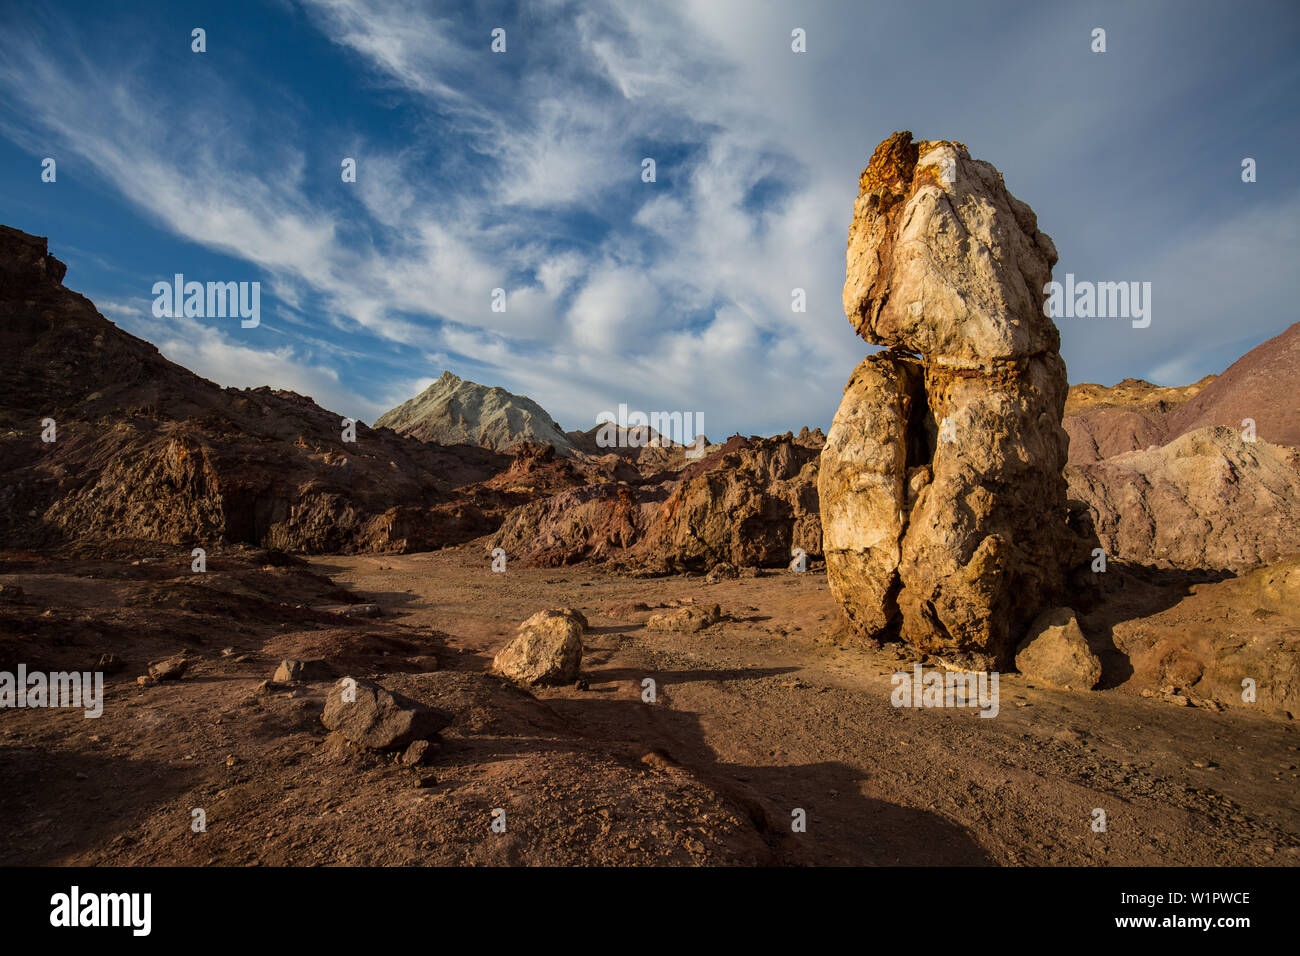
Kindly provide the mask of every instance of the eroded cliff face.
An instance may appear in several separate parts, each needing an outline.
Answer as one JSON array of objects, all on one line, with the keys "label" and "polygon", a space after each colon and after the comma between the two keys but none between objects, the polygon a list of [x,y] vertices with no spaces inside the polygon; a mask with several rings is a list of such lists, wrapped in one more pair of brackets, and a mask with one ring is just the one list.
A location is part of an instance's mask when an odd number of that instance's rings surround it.
[{"label": "eroded cliff face", "polygon": [[[425,550],[487,534],[499,524],[499,513],[519,500],[478,484],[505,469],[510,458],[476,446],[436,446],[356,423],[356,442],[342,440],[342,417],[295,393],[268,388],[224,389],[165,359],[154,346],[123,331],[100,315],[89,300],[61,285],[67,267],[48,252],[47,240],[0,225],[0,380],[7,386],[0,393],[0,545],[24,549],[90,539],[160,541],[174,544],[243,543],[303,552]],[[51,441],[41,439],[47,419],[56,425]]]},{"label": "eroded cliff face", "polygon": [[1066,569],[1077,546],[1067,527],[1065,464],[1069,439],[1060,425],[1068,386],[1056,328],[1041,308],[1057,252],[1029,207],[1010,195],[993,165],[972,159],[962,144],[944,141],[915,143],[902,131],[881,143],[862,175],[848,242],[844,306],[851,324],[866,341],[889,349],[866,358],[853,373],[822,452],[818,484],[826,561],[831,588],[855,628],[868,637],[896,633],[911,645],[974,667],[1005,666],[1036,613],[1059,603]]},{"label": "eroded cliff face", "polygon": [[802,550],[807,559],[820,557],[822,539],[815,490],[820,434],[803,432],[797,438],[789,433],[769,439],[733,437],[706,456],[677,472],[659,474],[638,484],[605,481],[567,490],[511,511],[490,543],[526,565],[557,566],[588,560],[611,560],[654,574],[709,570],[718,565],[784,567]]}]

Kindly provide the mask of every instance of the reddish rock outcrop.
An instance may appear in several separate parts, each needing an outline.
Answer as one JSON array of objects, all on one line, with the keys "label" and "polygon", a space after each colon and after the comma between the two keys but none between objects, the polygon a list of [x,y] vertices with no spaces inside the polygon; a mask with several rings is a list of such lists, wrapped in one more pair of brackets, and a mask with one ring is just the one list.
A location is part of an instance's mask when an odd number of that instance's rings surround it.
[{"label": "reddish rock outcrop", "polygon": [[1113,456],[1164,444],[1167,439],[1168,427],[1161,412],[1155,409],[1114,407],[1105,407],[1091,410],[1076,416],[1065,417],[1063,425],[1069,437],[1068,463],[1072,465],[1096,462]]},{"label": "reddish rock outcrop", "polygon": [[653,521],[636,549],[636,561],[663,571],[705,570],[723,562],[738,566],[772,567],[790,564],[798,550],[808,557],[821,555],[821,529],[817,495],[817,450],[797,443],[788,434],[775,439],[730,440],[721,451],[683,469],[674,489],[654,515]]},{"label": "reddish rock outcrop", "polygon": [[1251,419],[1255,424],[1256,436],[1275,444],[1300,447],[1300,358],[1300,321],[1250,351],[1235,362],[1221,375],[1185,403],[1170,412],[1168,419],[1170,438],[1207,426],[1222,426],[1241,431],[1244,420]]},{"label": "reddish rock outcrop", "polygon": [[780,566],[790,564],[793,549],[801,548],[810,559],[821,554],[821,535],[816,493],[816,440],[804,434],[802,443],[789,434],[771,439],[733,437],[700,460],[637,485],[610,482],[588,485],[522,506],[508,515],[488,546],[503,548],[511,560],[552,567],[588,559],[613,560],[657,573],[708,569],[724,561],[739,566]]},{"label": "reddish rock outcrop", "polygon": [[1070,388],[1064,425],[1070,437],[1069,464],[1088,464],[1132,451],[1141,451],[1165,444],[1189,432],[1210,426],[1223,426],[1245,433],[1253,421],[1255,436],[1275,444],[1300,448],[1300,405],[1293,398],[1300,389],[1300,322],[1249,351],[1219,376],[1210,375],[1188,386],[1160,387],[1139,379],[1127,379],[1109,387],[1087,383]]},{"label": "reddish rock outcrop", "polygon": [[1152,567],[1242,571],[1300,552],[1300,452],[1261,440],[1247,442],[1233,428],[1210,427],[1183,435],[1166,445],[1067,468],[1070,497],[1088,505],[1099,542],[1109,558]]},{"label": "reddish rock outcrop", "polygon": [[[0,377],[6,384],[0,406],[0,544],[25,548],[81,537],[148,539],[173,543],[240,542],[305,552],[432,548],[486,533],[496,525],[482,511],[500,497],[465,495],[456,490],[501,472],[510,459],[481,447],[431,445],[356,423],[356,442],[344,442],[342,419],[302,395],[270,388],[224,389],[163,358],[155,348],[103,319],[89,300],[61,286],[66,267],[47,252],[46,240],[0,226]],[[55,421],[55,441],[42,442],[43,420]]]}]

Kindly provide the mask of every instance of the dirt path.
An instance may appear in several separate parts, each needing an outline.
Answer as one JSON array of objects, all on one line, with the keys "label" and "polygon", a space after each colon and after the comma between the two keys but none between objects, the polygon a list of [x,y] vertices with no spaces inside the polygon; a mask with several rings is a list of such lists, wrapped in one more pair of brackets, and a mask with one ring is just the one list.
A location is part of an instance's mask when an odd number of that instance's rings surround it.
[{"label": "dirt path", "polygon": [[[107,651],[125,663],[105,679],[103,716],[91,720],[70,709],[0,709],[0,815],[8,834],[0,863],[129,865],[500,864],[1300,864],[1296,724],[1271,715],[1177,707],[1118,689],[1076,695],[1036,688],[1015,674],[1001,678],[998,715],[982,719],[974,708],[907,709],[890,706],[890,674],[912,666],[888,651],[846,643],[823,577],[785,573],[708,584],[703,578],[634,579],[585,568],[492,572],[477,548],[427,554],[313,558],[310,568],[270,563],[265,552],[210,553],[207,574],[192,574],[187,550],[144,560],[0,555],[0,668],[89,669]],[[431,763],[415,766],[347,744],[320,724],[328,683],[268,685],[278,662],[285,657],[317,658],[455,715]],[[534,611],[568,604],[589,616],[581,684],[524,692],[487,673],[494,655]],[[647,630],[645,605],[718,602],[726,617],[695,635]],[[192,663],[182,679],[140,686],[148,662],[182,652]],[[380,617],[342,617],[321,609],[352,598],[379,603]],[[497,809],[509,817],[505,833],[489,827]],[[1106,813],[1105,832],[1092,829],[1096,809]],[[646,679],[654,681],[655,701],[643,700]],[[806,817],[806,831],[791,829],[798,810]]]},{"label": "dirt path", "polygon": [[[1034,687],[1018,675],[1002,676],[998,716],[981,719],[976,709],[907,709],[890,706],[890,674],[912,666],[885,651],[836,642],[834,605],[822,575],[785,573],[709,584],[700,578],[628,579],[583,568],[490,572],[487,561],[465,549],[420,555],[319,559],[314,568],[375,599],[406,623],[446,631],[457,669],[483,670],[523,618],[542,607],[568,605],[584,610],[591,623],[582,667],[589,688],[546,688],[535,693],[578,732],[601,745],[656,753],[678,764],[760,817],[779,861],[797,863],[1226,864],[1300,863],[1297,733],[1294,724],[1264,716],[1180,708],[1117,691],[1073,694]],[[696,635],[649,631],[642,624],[647,614],[605,609],[633,602],[663,604],[682,600],[720,604],[729,619]],[[792,813],[806,810],[807,834],[791,833]],[[645,678],[656,681],[656,703],[641,700]],[[1093,831],[1096,808],[1106,811],[1106,832]]]}]

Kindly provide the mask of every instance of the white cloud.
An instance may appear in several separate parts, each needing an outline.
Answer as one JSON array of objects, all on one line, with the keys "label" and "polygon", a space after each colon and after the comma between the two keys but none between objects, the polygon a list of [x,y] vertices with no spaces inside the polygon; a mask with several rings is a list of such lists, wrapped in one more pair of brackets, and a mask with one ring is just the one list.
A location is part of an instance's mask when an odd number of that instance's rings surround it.
[{"label": "white cloud", "polygon": [[143,304],[115,301],[104,298],[98,298],[94,300],[97,309],[106,317],[119,321],[142,318],[149,314]]},{"label": "white cloud", "polygon": [[[854,336],[840,309],[845,237],[859,172],[874,144],[908,118],[944,126],[917,130],[919,136],[958,136],[978,122],[974,154],[1037,173],[1057,202],[1055,163],[1098,145],[1114,116],[1111,98],[1067,97],[1072,80],[1049,73],[1075,26],[1066,13],[1050,11],[1017,20],[1005,42],[1024,56],[985,66],[990,50],[942,36],[920,67],[904,39],[929,37],[904,8],[871,9],[870,32],[840,4],[807,4],[796,15],[808,32],[809,54],[789,51],[790,6],[741,0],[637,4],[547,2],[528,7],[505,58],[489,54],[486,19],[441,19],[416,0],[304,0],[309,20],[394,97],[420,114],[390,146],[350,130],[337,135],[358,162],[358,182],[324,188],[309,177],[308,124],[274,103],[253,102],[217,74],[204,81],[205,110],[191,112],[193,91],[161,87],[118,65],[98,65],[37,42],[3,43],[0,86],[24,115],[3,120],[8,133],[61,144],[171,233],[264,269],[288,312],[290,346],[269,348],[259,363],[255,345],[202,336],[183,353],[224,375],[261,373],[277,385],[291,378],[341,402],[355,379],[320,362],[372,352],[399,363],[416,352],[461,374],[529,393],[565,422],[586,427],[597,411],[623,401],[648,409],[690,406],[718,421],[769,429],[828,423],[850,369],[871,349]],[[1295,285],[1283,251],[1296,248],[1295,201],[1217,224],[1124,270],[1156,284],[1154,328],[1124,338],[1124,358],[1173,374],[1188,354],[1277,320],[1270,309]],[[1066,327],[1067,357],[1085,366],[1117,353],[1113,339]],[[1135,114],[1151,117],[1187,80],[1131,84]],[[415,369],[367,383],[385,408],[426,376]],[[1091,80],[1109,91],[1141,66],[1116,55],[1115,69]],[[659,161],[659,183],[640,182],[640,158],[648,153]],[[791,289],[807,292],[808,312],[791,312]],[[491,292],[508,290],[507,312],[491,312]],[[959,27],[976,15],[955,4],[948,19]],[[1084,232],[1077,224],[1044,222],[1049,233]],[[1024,84],[1027,63],[1043,76]]]},{"label": "white cloud", "polygon": [[667,325],[668,317],[661,314],[661,302],[657,288],[644,273],[628,267],[601,266],[595,270],[576,297],[568,315],[572,340],[578,348],[605,354],[643,349],[654,330],[657,322]]},{"label": "white cloud", "polygon": [[236,387],[256,387],[268,384],[309,396],[322,406],[343,416],[354,417],[371,422],[387,408],[381,404],[360,398],[341,384],[337,370],[327,367],[303,363],[291,345],[274,348],[254,347],[232,342],[218,331],[195,322],[183,320],[176,328],[156,339],[159,350],[165,357],[223,386]]}]

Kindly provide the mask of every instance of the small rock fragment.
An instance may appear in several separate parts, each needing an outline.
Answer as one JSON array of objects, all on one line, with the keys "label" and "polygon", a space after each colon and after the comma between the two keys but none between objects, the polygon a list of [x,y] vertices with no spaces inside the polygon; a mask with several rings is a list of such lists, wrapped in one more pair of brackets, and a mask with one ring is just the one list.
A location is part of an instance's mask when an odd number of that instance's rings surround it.
[{"label": "small rock fragment", "polygon": [[682,607],[676,610],[651,616],[646,623],[647,629],[686,632],[697,632],[718,622],[721,618],[721,611],[718,604]]},{"label": "small rock fragment", "polygon": [[638,613],[650,611],[650,606],[643,602],[627,602],[605,606],[604,611],[606,616],[614,618],[625,618]]},{"label": "small rock fragment", "polygon": [[738,578],[739,573],[735,566],[728,562],[720,562],[711,569],[706,576],[706,582],[711,583],[715,583],[721,580],[729,580]]},{"label": "small rock fragment", "polygon": [[179,678],[186,672],[191,662],[183,656],[175,656],[149,664],[148,669],[149,676],[156,681],[174,680]]},{"label": "small rock fragment", "polygon": [[300,659],[284,659],[280,664],[274,674],[272,680],[278,683],[295,681],[310,682],[331,680],[338,676],[335,670],[326,661],[315,659],[304,660]]},{"label": "small rock fragment", "polygon": [[333,614],[346,617],[380,617],[383,611],[377,604],[363,603],[364,604],[320,605],[310,608],[314,611]]},{"label": "small rock fragment", "polygon": [[437,754],[440,748],[437,742],[426,739],[421,739],[411,742],[403,753],[400,759],[404,765],[422,765],[431,761]]}]

